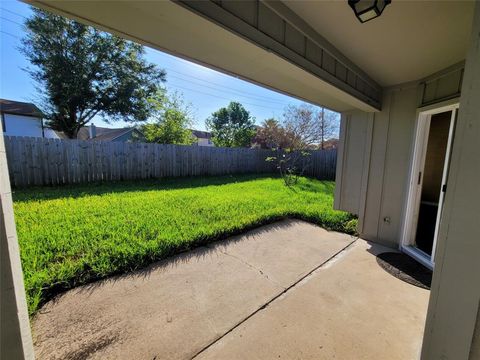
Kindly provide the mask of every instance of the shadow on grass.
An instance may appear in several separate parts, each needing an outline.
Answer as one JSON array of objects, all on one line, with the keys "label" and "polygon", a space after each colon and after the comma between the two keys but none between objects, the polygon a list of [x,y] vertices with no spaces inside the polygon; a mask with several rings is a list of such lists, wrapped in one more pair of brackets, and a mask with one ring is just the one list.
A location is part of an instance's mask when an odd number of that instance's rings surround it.
[{"label": "shadow on grass", "polygon": [[[295,186],[300,190],[301,190],[305,192],[319,192],[318,183],[306,182],[300,182]],[[328,193],[332,193],[333,194],[335,186],[335,184],[333,181],[323,180],[318,180],[322,185],[322,190],[323,190]]]},{"label": "shadow on grass", "polygon": [[49,200],[64,198],[78,198],[86,196],[99,195],[112,193],[133,192],[159,190],[170,190],[224,185],[268,178],[280,178],[277,174],[244,174],[239,175],[209,176],[184,177],[180,178],[169,178],[142,180],[114,181],[87,183],[89,184],[68,185],[47,187],[34,187],[23,189],[15,189],[13,192],[13,198],[14,202]]}]

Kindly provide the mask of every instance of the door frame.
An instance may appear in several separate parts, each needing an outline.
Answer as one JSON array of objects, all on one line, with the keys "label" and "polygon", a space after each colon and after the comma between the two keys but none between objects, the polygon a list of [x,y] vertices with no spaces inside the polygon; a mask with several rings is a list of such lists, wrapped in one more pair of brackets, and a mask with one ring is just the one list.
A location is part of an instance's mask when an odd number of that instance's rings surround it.
[{"label": "door frame", "polygon": [[417,117],[414,136],[413,150],[410,165],[410,171],[408,179],[407,196],[407,201],[404,214],[404,221],[401,234],[400,245],[400,251],[405,253],[414,258],[425,266],[433,270],[435,257],[439,226],[441,219],[444,196],[444,192],[441,190],[438,207],[432,250],[432,254],[429,255],[413,245],[419,214],[421,193],[423,182],[423,176],[431,119],[432,115],[452,111],[444,166],[442,176],[442,187],[446,182],[448,175],[448,166],[450,158],[456,116],[459,106],[459,99],[457,98],[449,101],[417,109]]}]

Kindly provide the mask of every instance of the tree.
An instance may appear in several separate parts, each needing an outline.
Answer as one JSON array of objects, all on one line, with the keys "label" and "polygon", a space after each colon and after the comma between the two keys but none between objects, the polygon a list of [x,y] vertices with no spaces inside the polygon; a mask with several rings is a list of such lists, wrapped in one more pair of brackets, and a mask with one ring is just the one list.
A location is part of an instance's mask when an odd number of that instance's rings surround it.
[{"label": "tree", "polygon": [[257,129],[255,136],[253,140],[254,145],[263,149],[275,149],[282,148],[280,149],[288,148],[290,143],[287,133],[281,124],[275,118],[271,118],[265,120]]},{"label": "tree", "polygon": [[277,153],[266,160],[275,162],[276,166],[286,185],[290,186],[296,183],[298,179],[310,165],[310,151],[318,147],[323,148],[328,137],[332,136],[335,129],[333,119],[334,113],[327,113],[324,109],[318,110],[313,106],[306,104],[302,104],[298,106],[290,105],[285,108],[283,120],[283,124],[270,124],[268,128],[263,127],[261,134],[264,138],[263,132],[268,132],[270,137],[276,137],[276,144],[282,143],[282,146],[277,146]]},{"label": "tree", "polygon": [[22,51],[34,67],[27,70],[37,83],[42,99],[41,107],[47,118],[47,125],[56,130],[63,131],[69,138],[75,138],[79,129],[84,126],[96,115],[100,115],[107,121],[123,120],[128,122],[145,121],[151,114],[154,105],[147,99],[156,93],[165,79],[166,73],[144,59],[144,50],[142,46],[82,24],[32,7],[33,16],[26,20],[26,35],[22,40]]},{"label": "tree", "polygon": [[286,130],[290,135],[290,148],[293,150],[314,148],[317,143],[318,145],[320,138],[320,128],[318,111],[311,105],[305,104],[298,105],[300,106],[289,105],[284,109],[283,124]]},{"label": "tree", "polygon": [[183,144],[188,145],[192,144],[195,140],[190,129],[194,122],[192,118],[192,113],[190,105],[185,103],[181,95],[175,93],[170,96],[161,91],[154,100],[156,109],[156,118],[155,122],[143,125],[141,130],[147,142],[152,142],[164,144]]},{"label": "tree", "polygon": [[206,121],[207,129],[212,132],[212,140],[216,146],[231,147],[243,147],[250,146],[252,138],[255,133],[254,118],[251,117],[249,112],[238,102],[230,102],[229,106],[220,109],[212,114]]}]

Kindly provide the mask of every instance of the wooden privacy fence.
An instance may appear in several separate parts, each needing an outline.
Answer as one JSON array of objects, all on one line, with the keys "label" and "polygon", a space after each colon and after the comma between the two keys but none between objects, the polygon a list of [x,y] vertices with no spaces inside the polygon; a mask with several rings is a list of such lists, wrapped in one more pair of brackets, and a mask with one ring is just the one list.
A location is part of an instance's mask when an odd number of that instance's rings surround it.
[{"label": "wooden privacy fence", "polygon": [[[276,171],[274,163],[265,161],[266,157],[271,156],[272,151],[243,148],[221,148],[213,147],[135,143],[68,140],[4,136],[10,177],[12,186],[17,187],[70,184],[103,181],[127,180],[171,177],[252,173],[271,173]],[[312,151],[311,163],[304,175],[333,180],[335,175],[336,150]]]},{"label": "wooden privacy fence", "polygon": [[309,158],[309,166],[306,168],[305,175],[308,176],[314,177],[321,180],[335,180],[336,169],[337,149],[332,149],[330,150],[320,150],[312,151]]}]

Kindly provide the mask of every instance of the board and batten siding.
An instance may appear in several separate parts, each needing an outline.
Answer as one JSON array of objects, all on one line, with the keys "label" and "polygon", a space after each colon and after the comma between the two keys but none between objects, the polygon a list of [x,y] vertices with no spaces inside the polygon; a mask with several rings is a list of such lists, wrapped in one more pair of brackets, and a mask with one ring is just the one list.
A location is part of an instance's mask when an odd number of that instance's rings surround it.
[{"label": "board and batten siding", "polygon": [[[222,175],[276,173],[275,163],[266,161],[266,158],[276,154],[268,150],[241,148],[230,148],[140,143],[67,140],[25,137],[6,137],[5,141],[11,184],[15,187],[73,184],[104,181],[132,180],[174,177]],[[304,174],[324,180],[331,180],[335,179],[336,157],[336,150],[319,150],[310,152],[309,163]]]},{"label": "board and batten siding", "polygon": [[412,156],[417,113],[418,109],[448,100],[458,98],[463,74],[463,63],[459,63],[443,71],[416,82],[385,89],[382,102],[382,110],[375,113],[368,113],[360,111],[347,112],[342,114],[337,166],[335,208],[341,210],[349,211],[359,216],[358,231],[363,238],[382,243],[389,246],[398,246],[403,223]]},{"label": "board and batten siding", "polygon": [[460,95],[464,71],[464,62],[461,62],[427,78],[420,83],[421,89],[421,106],[425,106],[454,98],[458,98]]}]

